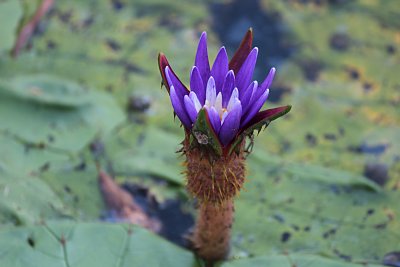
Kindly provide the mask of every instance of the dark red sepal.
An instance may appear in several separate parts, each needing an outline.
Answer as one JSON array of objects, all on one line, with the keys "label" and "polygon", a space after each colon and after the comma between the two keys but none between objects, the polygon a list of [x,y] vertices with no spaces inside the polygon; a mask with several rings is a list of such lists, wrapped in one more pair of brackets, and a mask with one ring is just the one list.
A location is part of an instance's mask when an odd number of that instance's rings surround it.
[{"label": "dark red sepal", "polygon": [[185,87],[187,91],[189,91],[186,87],[180,80],[176,74],[175,74],[166,57],[163,53],[159,53],[158,58],[158,64],[160,73],[162,77],[162,85],[164,85],[169,93],[170,90],[168,82],[166,76],[165,72],[165,68],[168,66],[170,70],[177,78],[181,84]]},{"label": "dark red sepal", "polygon": [[260,130],[264,126],[268,126],[270,122],[288,113],[291,109],[291,105],[287,105],[289,106],[284,106],[265,110],[258,113],[243,127],[242,132],[246,134],[250,134],[255,130]]},{"label": "dark red sepal", "polygon": [[160,73],[162,77],[162,85],[164,85],[169,93],[170,90],[169,87],[166,76],[165,72],[165,68],[168,66],[170,67],[169,63],[166,57],[163,53],[159,53],[158,58],[158,64]]},{"label": "dark red sepal", "polygon": [[239,71],[242,65],[251,51],[252,50],[253,32],[251,27],[247,32],[242,41],[239,47],[232,58],[229,63],[229,69],[234,71],[236,75]]},{"label": "dark red sepal", "polygon": [[286,114],[291,110],[291,106],[289,104],[288,106],[284,106],[276,108],[265,110],[260,112],[256,114],[252,120],[246,125],[241,129],[237,136],[229,147],[229,151],[228,154],[231,154],[238,146],[243,140],[247,136],[251,136],[255,130],[261,131],[262,127],[267,127],[270,123],[272,121]]}]

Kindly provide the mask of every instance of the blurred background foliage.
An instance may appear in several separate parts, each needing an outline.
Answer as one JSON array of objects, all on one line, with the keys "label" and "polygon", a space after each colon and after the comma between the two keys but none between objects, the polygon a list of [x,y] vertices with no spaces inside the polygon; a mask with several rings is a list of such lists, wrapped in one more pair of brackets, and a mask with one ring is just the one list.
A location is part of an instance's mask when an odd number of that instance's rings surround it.
[{"label": "blurred background foliage", "polygon": [[[278,70],[266,107],[293,104],[291,113],[256,136],[253,152],[248,159],[248,179],[245,191],[238,196],[231,257],[223,266],[400,266],[400,67],[400,6],[398,0],[269,0],[173,1],[149,0],[57,1],[37,25],[33,34],[16,58],[11,55],[21,29],[31,20],[42,1],[0,0],[0,266],[7,266],[160,266],[197,266],[201,264],[192,253],[140,228],[117,224],[104,224],[99,221],[119,221],[107,212],[98,187],[96,162],[110,173],[124,188],[144,192],[143,205],[147,209],[149,197],[158,205],[151,211],[164,222],[163,235],[174,242],[168,233],[182,226],[194,214],[190,196],[186,196],[178,149],[184,134],[177,120],[173,122],[172,109],[166,92],[161,88],[156,58],[160,50],[166,54],[175,71],[187,84],[199,34],[208,31],[210,59],[214,58],[218,47],[224,44],[232,56],[246,30],[253,26],[255,37],[254,43],[260,50],[255,79],[261,80],[272,65]],[[95,245],[99,253],[92,257],[81,252]],[[172,213],[170,207],[180,210],[179,214]]]}]

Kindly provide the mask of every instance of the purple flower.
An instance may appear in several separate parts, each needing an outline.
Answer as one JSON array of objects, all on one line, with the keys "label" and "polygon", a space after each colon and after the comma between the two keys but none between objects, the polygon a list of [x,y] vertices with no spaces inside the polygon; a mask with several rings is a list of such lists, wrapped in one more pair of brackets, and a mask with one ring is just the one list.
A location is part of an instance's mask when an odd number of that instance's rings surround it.
[{"label": "purple flower", "polygon": [[275,74],[275,68],[271,69],[262,83],[252,80],[258,53],[258,47],[252,48],[253,35],[251,28],[246,34],[239,48],[229,62],[225,47],[221,47],[211,68],[209,62],[207,48],[207,36],[204,31],[200,38],[194,64],[190,74],[190,90],[181,82],[170,66],[164,54],[159,54],[159,65],[164,84],[169,92],[171,101],[174,111],[186,129],[190,131],[196,123],[200,111],[204,110],[209,123],[220,144],[225,148],[243,133],[249,134],[248,129],[252,131],[289,112],[291,106],[286,106],[259,112],[268,97],[269,89]]}]

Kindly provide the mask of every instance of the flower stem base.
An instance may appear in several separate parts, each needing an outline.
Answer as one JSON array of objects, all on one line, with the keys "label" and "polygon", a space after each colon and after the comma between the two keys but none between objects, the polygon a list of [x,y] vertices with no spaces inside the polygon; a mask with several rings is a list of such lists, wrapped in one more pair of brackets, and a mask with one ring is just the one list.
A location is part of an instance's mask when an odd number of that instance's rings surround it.
[{"label": "flower stem base", "polygon": [[192,240],[196,253],[207,262],[211,264],[216,261],[225,259],[229,253],[230,247],[231,230],[233,221],[234,209],[233,199],[229,199],[219,203],[208,203],[204,202],[200,204],[198,217],[194,233],[192,237]]}]

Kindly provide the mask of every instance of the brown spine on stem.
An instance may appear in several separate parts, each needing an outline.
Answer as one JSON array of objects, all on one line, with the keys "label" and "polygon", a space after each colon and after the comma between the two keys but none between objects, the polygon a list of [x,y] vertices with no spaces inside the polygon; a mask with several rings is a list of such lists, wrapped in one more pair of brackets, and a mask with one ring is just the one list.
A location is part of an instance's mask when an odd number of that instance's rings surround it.
[{"label": "brown spine on stem", "polygon": [[198,215],[193,236],[191,238],[194,248],[197,254],[212,266],[212,262],[225,259],[229,253],[231,232],[234,214],[234,208],[233,199],[242,187],[245,179],[245,172],[244,141],[239,145],[237,150],[229,154],[217,155],[210,149],[199,144],[190,144],[190,136],[186,134],[183,151],[186,157],[186,162],[187,186],[188,190],[198,201]]}]

